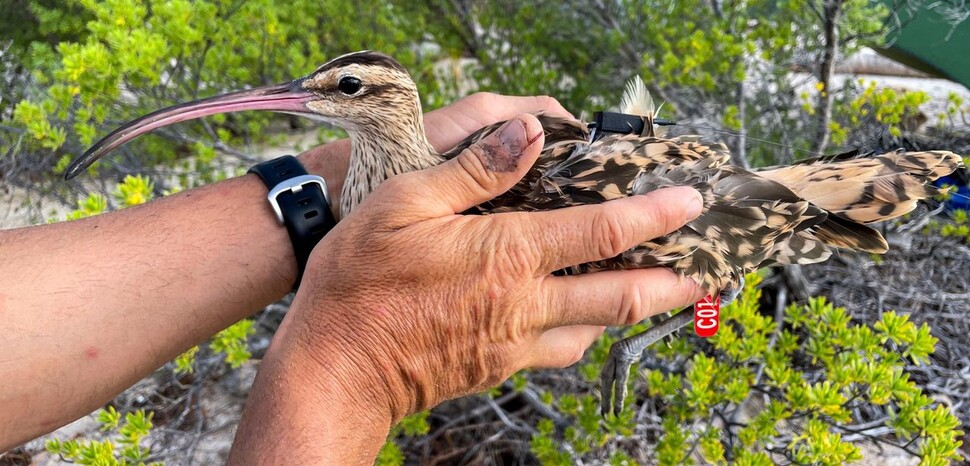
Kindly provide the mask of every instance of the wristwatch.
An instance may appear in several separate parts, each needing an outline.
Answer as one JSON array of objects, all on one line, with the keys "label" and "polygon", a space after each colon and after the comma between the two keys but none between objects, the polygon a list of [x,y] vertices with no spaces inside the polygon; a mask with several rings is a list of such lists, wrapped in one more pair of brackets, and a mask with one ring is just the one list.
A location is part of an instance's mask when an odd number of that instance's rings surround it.
[{"label": "wristwatch", "polygon": [[327,186],[323,178],[309,174],[299,161],[289,154],[254,166],[247,172],[257,174],[269,189],[267,198],[279,223],[287,228],[297,261],[298,272],[294,290],[299,286],[310,254],[317,243],[336,225],[337,221],[332,213]]}]

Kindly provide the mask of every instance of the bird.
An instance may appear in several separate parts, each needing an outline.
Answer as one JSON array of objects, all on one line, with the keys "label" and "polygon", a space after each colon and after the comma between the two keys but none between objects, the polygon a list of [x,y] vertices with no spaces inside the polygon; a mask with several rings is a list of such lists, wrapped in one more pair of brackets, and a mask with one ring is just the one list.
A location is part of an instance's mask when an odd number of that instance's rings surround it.
[{"label": "bird", "polygon": [[[701,192],[704,206],[701,215],[668,235],[646,241],[612,258],[571,267],[562,273],[591,273],[602,270],[665,267],[693,280],[726,303],[734,298],[743,284],[743,276],[764,266],[817,263],[825,260],[838,248],[881,254],[888,250],[887,241],[868,224],[898,217],[914,209],[918,201],[944,192],[930,182],[955,170],[963,164],[960,156],[944,150],[821,157],[789,165],[750,170],[729,164],[731,154],[725,145],[696,136],[665,137],[655,124],[655,108],[642,81],[636,78],[627,88],[619,111],[638,115],[644,123],[641,132],[591,135],[589,126],[577,120],[546,114],[537,114],[546,136],[541,155],[526,175],[507,192],[466,212],[474,214],[550,210],[585,204],[596,204],[672,186],[690,186]],[[426,138],[418,89],[407,70],[392,57],[375,51],[359,51],[331,59],[306,76],[289,82],[219,95],[159,110],[127,123],[104,137],[68,166],[64,177],[73,179],[103,155],[134,138],[159,127],[214,114],[256,109],[295,114],[323,121],[347,130],[352,143],[350,162],[339,205],[340,217],[345,217],[385,180],[395,175],[439,165],[499,128],[503,121],[480,129],[450,150],[438,153]],[[615,343],[601,374],[601,409],[604,415],[622,412],[628,370],[647,346],[688,323],[691,313],[684,311],[654,325],[649,331]]]}]

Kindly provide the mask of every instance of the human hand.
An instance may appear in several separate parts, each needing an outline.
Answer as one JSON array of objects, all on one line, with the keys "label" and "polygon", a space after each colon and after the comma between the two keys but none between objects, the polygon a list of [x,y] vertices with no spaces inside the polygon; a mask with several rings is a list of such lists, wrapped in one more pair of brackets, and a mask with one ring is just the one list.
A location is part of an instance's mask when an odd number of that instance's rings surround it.
[{"label": "human hand", "polygon": [[[530,168],[542,146],[542,130],[534,117],[522,115],[505,130],[454,161],[427,171],[391,178],[318,246],[310,261],[293,315],[305,330],[307,351],[317,351],[319,360],[340,352],[358,387],[381,387],[371,395],[380,399],[378,405],[391,407],[393,420],[448,399],[492,386],[525,367],[559,367],[574,364],[606,325],[629,325],[653,314],[695,301],[705,294],[691,282],[665,269],[605,272],[582,276],[554,277],[549,273],[567,266],[613,257],[642,241],[673,231],[701,211],[698,193],[684,187],[616,201],[600,206],[585,206],[549,212],[469,216],[455,215],[506,191]],[[512,167],[503,173],[489,167]],[[688,214],[690,202],[695,202],[694,214]]]},{"label": "human hand", "polygon": [[509,120],[521,113],[542,113],[569,118],[575,118],[555,99],[548,96],[508,96],[484,92],[479,92],[461,99],[450,105],[426,115],[426,127],[429,140],[439,152],[444,152],[455,146],[470,134],[485,126],[501,121]]},{"label": "human hand", "polygon": [[[444,152],[455,146],[467,136],[481,128],[497,122],[510,119],[521,113],[543,113],[571,118],[571,114],[554,98],[546,96],[508,96],[485,92],[479,92],[463,98],[449,105],[425,114],[425,123],[428,139],[439,152]],[[350,141],[346,139],[311,148],[298,156],[310,173],[318,174],[326,180],[330,192],[331,206],[337,207],[349,164]]]},{"label": "human hand", "polygon": [[575,363],[606,326],[633,324],[651,315],[698,300],[705,294],[697,285],[667,269],[608,271],[578,276],[551,276],[551,272],[571,265],[612,257],[645,240],[673,231],[701,212],[700,194],[689,188],[673,188],[605,203],[543,212],[467,216],[458,214],[511,188],[535,162],[544,142],[539,122],[531,115],[518,115],[503,129],[440,166],[390,178],[322,240],[311,256],[301,287],[261,366],[238,432],[230,462],[258,463],[284,453],[297,461],[331,464],[371,463],[392,424],[404,416],[448,399],[492,387],[522,368],[567,366]]}]

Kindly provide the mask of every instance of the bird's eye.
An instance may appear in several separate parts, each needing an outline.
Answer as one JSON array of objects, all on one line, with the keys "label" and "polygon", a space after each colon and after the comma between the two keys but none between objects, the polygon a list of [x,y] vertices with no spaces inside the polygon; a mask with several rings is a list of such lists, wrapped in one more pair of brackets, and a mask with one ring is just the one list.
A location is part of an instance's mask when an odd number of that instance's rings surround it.
[{"label": "bird's eye", "polygon": [[348,95],[354,95],[361,89],[362,85],[360,79],[351,76],[347,76],[340,79],[338,83],[338,90],[342,93]]}]

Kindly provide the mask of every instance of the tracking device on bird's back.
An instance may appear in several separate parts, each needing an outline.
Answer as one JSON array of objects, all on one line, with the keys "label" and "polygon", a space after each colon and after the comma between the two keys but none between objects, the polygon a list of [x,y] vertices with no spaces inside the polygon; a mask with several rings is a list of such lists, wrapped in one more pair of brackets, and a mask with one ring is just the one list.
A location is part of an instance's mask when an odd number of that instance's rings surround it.
[{"label": "tracking device on bird's back", "polygon": [[[642,134],[645,128],[646,121],[643,116],[612,112],[604,112],[594,112],[594,118],[592,122],[587,125],[590,132],[590,140],[594,141],[605,135],[610,133],[627,134]],[[656,118],[653,123],[659,126],[667,126],[676,125],[676,121]]]},{"label": "tracking device on bird's back", "polygon": [[331,210],[326,182],[319,176],[309,175],[300,162],[293,156],[287,155],[254,166],[247,172],[257,174],[270,190],[267,197],[278,222],[286,227],[292,243],[297,262],[298,272],[294,290],[299,286],[310,254],[317,243],[335,226],[337,222]]}]

